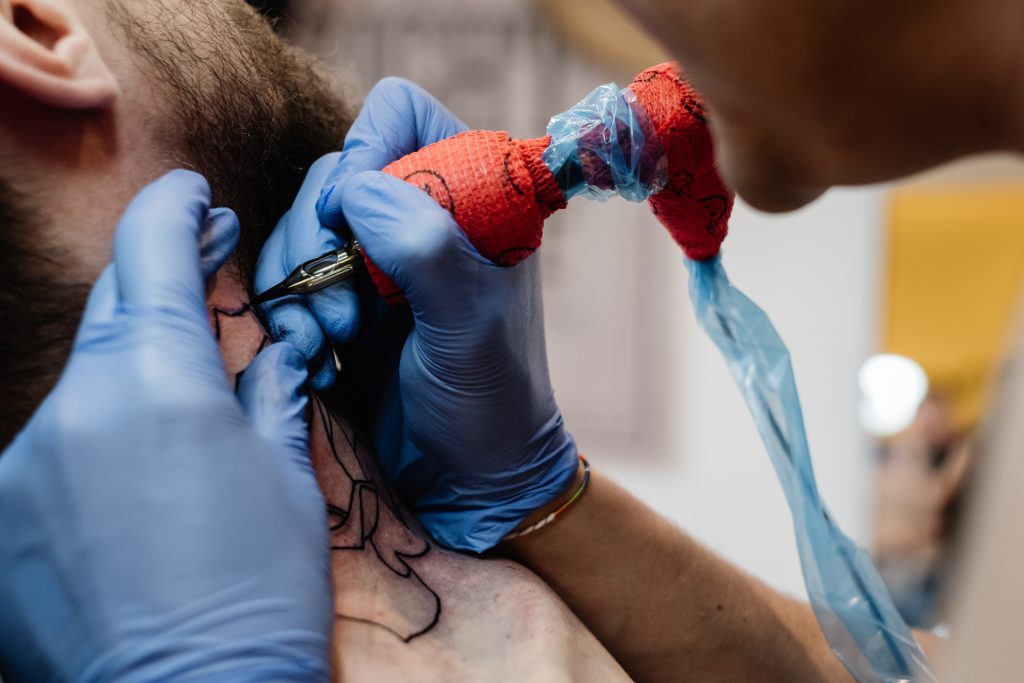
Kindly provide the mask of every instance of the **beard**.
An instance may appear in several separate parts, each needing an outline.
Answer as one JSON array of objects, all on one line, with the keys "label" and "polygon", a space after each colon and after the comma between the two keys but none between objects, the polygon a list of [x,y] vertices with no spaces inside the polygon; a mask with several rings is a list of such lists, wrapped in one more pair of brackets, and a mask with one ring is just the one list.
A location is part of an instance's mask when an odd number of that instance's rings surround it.
[{"label": "beard", "polygon": [[[241,0],[101,0],[111,24],[128,46],[146,83],[155,89],[160,111],[152,111],[151,129],[161,148],[172,150],[167,167],[187,167],[204,175],[210,183],[214,205],[231,207],[238,215],[243,231],[233,260],[247,289],[260,248],[281,215],[289,208],[311,163],[324,154],[340,148],[354,115],[354,104],[337,93],[335,84],[312,58],[278,38],[266,21]],[[0,270],[4,279],[0,292],[0,320],[6,321],[0,337],[0,395],[5,397],[0,413],[0,448],[5,448],[58,379],[68,356],[89,288],[80,282],[41,281],[39,272],[60,272],[60,265],[67,256],[59,245],[45,249],[28,238],[38,217],[30,200],[0,183]]]},{"label": "beard", "polygon": [[108,17],[141,63],[142,71],[153,75],[159,89],[158,97],[169,102],[169,117],[155,125],[160,143],[175,151],[174,165],[189,168],[203,174],[212,186],[213,204],[230,207],[238,214],[242,229],[240,243],[234,258],[246,286],[250,284],[258,251],[280,217],[289,208],[311,163],[324,154],[340,149],[355,112],[351,99],[340,96],[338,87],[313,58],[275,36],[269,23],[242,0],[108,0]]}]

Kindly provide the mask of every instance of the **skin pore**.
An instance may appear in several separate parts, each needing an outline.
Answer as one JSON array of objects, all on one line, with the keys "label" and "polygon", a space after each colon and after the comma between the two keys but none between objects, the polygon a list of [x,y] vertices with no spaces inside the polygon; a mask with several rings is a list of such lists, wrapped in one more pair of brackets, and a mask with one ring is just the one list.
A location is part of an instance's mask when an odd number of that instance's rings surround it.
[{"label": "skin pore", "polygon": [[[17,218],[0,225],[5,236],[17,230],[25,249],[37,254],[64,254],[58,278],[36,293],[71,318],[39,344],[41,329],[28,330],[18,355],[1,371],[3,383],[32,383],[25,396],[44,396],[60,372],[58,363],[17,365],[40,348],[67,349],[86,290],[110,257],[111,236],[128,200],[145,184],[172,167],[185,166],[201,171],[211,181],[215,203],[234,207],[242,222],[243,240],[236,257],[209,284],[210,323],[219,338],[228,375],[235,378],[269,339],[249,304],[248,275],[263,238],[292,201],[310,163],[324,153],[340,147],[352,113],[309,59],[285,45],[239,0],[2,0],[1,48],[27,36],[44,49],[61,49],[61,36],[105,68],[89,77],[111,85],[84,110],[71,104],[74,74],[57,99],[40,99],[32,84],[2,81],[4,107],[0,111],[0,153],[18,176],[1,178],[21,193]],[[446,681],[457,680],[615,681],[627,678],[619,666],[555,594],[536,576],[509,560],[468,557],[441,550],[429,541],[378,476],[372,451],[350,423],[315,396],[310,413],[312,459],[329,507],[336,616],[333,666],[337,678],[356,680]],[[8,407],[10,424],[25,420],[33,405]],[[16,298],[1,312],[3,319],[25,321]],[[16,283],[31,282],[37,271],[4,274]]]}]

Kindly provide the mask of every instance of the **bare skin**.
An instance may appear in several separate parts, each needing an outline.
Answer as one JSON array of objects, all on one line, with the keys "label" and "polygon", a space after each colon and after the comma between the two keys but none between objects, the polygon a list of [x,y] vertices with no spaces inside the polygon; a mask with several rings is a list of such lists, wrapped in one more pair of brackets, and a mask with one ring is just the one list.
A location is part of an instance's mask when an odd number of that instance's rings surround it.
[{"label": "bare skin", "polygon": [[[608,648],[636,681],[678,681],[682,676],[701,681],[852,681],[841,662],[833,656],[808,605],[782,595],[713,554],[595,470],[582,497],[551,525],[504,543],[498,550],[525,563],[546,579]],[[543,518],[547,508],[523,523]],[[586,581],[579,580],[587,566]]]}]

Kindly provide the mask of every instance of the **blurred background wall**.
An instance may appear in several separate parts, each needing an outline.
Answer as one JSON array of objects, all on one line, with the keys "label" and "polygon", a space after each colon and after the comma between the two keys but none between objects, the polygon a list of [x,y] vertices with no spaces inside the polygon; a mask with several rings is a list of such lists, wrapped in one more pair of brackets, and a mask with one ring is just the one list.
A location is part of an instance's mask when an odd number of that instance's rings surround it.
[{"label": "blurred background wall", "polygon": [[[549,222],[541,255],[545,286],[548,342],[554,386],[570,427],[590,459],[693,535],[770,584],[796,595],[804,594],[789,513],[751,421],[718,353],[695,327],[680,253],[645,207],[618,201],[599,205],[579,199]],[[352,71],[365,90],[388,74],[410,78],[429,90],[472,127],[508,130],[515,137],[542,136],[548,117],[569,107],[597,85],[614,79],[625,85],[636,71],[665,58],[660,49],[604,0],[373,0],[291,0],[285,29],[290,38],[330,63]],[[858,371],[868,355],[885,349],[893,205],[890,187],[833,191],[807,209],[784,217],[770,217],[738,204],[725,247],[725,264],[734,281],[769,312],[792,351],[818,479],[826,502],[846,531],[863,544],[872,545],[878,444],[867,436],[858,421]],[[919,183],[1004,180],[1021,175],[1017,164],[1003,162],[975,164]]]}]

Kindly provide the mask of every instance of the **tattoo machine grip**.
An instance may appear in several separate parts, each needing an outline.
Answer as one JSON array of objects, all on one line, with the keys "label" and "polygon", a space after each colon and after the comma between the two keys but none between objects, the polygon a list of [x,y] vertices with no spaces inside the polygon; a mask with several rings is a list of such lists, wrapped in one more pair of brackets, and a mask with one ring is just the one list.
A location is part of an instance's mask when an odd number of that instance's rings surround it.
[{"label": "tattoo machine grip", "polygon": [[[383,171],[421,188],[448,210],[479,252],[499,265],[512,266],[531,255],[541,244],[544,221],[577,193],[603,200],[617,195],[633,201],[648,200],[653,212],[691,259],[704,260],[715,257],[726,234],[734,197],[716,173],[712,144],[701,99],[681,75],[676,63],[666,63],[645,70],[626,88],[620,90],[613,84],[602,86],[570,110],[551,119],[546,137],[524,140],[512,139],[506,132],[468,131],[430,145],[389,164]],[[366,255],[367,270],[380,293],[390,302],[398,304],[405,300],[401,291]]]}]

